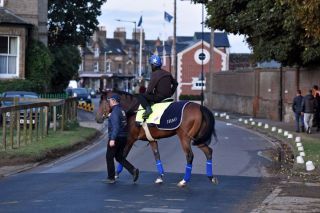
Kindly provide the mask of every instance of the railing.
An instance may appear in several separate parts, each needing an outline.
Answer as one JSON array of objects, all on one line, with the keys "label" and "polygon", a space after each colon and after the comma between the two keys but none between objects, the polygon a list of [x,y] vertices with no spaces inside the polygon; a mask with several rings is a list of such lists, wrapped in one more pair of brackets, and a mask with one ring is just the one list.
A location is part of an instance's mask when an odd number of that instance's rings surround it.
[{"label": "railing", "polygon": [[[0,98],[0,101],[12,101],[13,103],[34,102],[30,104],[14,104],[13,106],[5,107],[0,107],[0,114],[2,122],[2,130],[0,134],[2,139],[2,143],[0,143],[0,149],[6,149],[10,147],[12,149],[19,148],[21,144],[27,145],[27,144],[40,141],[47,136],[50,128],[52,128],[54,133],[59,126],[62,132],[65,128],[66,121],[75,120],[77,119],[77,102],[76,98],[68,98],[64,100],[58,99],[48,99],[6,98]],[[61,111],[60,115],[57,111]]]}]

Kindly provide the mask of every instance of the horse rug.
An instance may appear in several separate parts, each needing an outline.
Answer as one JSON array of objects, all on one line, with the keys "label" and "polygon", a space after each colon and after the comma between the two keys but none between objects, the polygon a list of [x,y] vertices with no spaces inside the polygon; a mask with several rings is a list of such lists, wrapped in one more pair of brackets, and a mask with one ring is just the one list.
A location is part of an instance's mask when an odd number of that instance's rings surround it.
[{"label": "horse rug", "polygon": [[[156,125],[157,128],[163,130],[173,130],[179,127],[181,123],[183,115],[183,111],[185,107],[189,102],[190,101],[179,101],[177,102],[164,102],[155,104],[151,106],[153,112],[146,121],[147,123],[152,125]],[[143,114],[145,110],[140,105],[136,116],[136,122],[141,123],[145,120],[142,117]]]}]

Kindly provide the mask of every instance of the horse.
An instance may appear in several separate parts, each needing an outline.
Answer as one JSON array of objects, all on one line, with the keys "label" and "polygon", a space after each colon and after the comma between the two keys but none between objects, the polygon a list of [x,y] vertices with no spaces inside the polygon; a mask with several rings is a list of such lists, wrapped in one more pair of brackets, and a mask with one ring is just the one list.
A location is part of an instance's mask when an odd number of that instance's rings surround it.
[{"label": "horse", "polygon": [[[213,150],[209,146],[212,136],[212,134],[217,142],[217,137],[215,129],[215,120],[211,111],[207,108],[196,103],[192,102],[187,103],[183,110],[183,116],[180,124],[176,129],[170,130],[161,130],[154,126],[148,127],[152,137],[156,140],[152,141],[148,140],[144,129],[136,123],[135,119],[139,103],[137,96],[131,94],[123,91],[108,91],[106,92],[102,92],[99,107],[96,114],[96,121],[101,124],[111,110],[107,100],[112,94],[118,94],[120,97],[120,103],[127,116],[128,134],[127,143],[124,150],[124,156],[126,157],[129,153],[134,143],[138,140],[148,141],[153,152],[156,163],[156,165],[159,175],[155,181],[155,183],[162,183],[163,181],[164,172],[159,153],[157,139],[165,138],[177,135],[180,140],[181,146],[185,154],[187,162],[183,179],[177,184],[180,187],[185,187],[190,180],[192,168],[192,164],[194,156],[191,147],[191,143],[199,148],[204,154],[207,160],[206,163],[206,174],[210,181],[215,184],[218,183],[217,178],[213,176],[212,169],[212,156]],[[122,170],[122,166],[119,164],[116,177]]]}]

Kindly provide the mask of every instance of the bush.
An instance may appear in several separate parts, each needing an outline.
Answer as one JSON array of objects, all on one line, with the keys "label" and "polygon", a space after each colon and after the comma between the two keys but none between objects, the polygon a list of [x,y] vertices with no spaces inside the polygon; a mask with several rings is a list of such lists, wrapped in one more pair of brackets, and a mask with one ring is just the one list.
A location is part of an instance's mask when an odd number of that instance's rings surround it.
[{"label": "bush", "polygon": [[36,90],[35,86],[33,82],[29,80],[15,79],[11,80],[0,81],[0,93],[7,91],[36,91]]},{"label": "bush", "polygon": [[34,91],[39,93],[44,92],[48,92],[49,90],[49,86],[48,82],[50,82],[51,78],[50,66],[51,66],[53,60],[49,50],[42,42],[33,40],[30,44],[31,45],[27,48],[26,69],[26,78],[34,83]]},{"label": "bush", "polygon": [[192,100],[201,101],[201,95],[180,95],[179,98],[179,100]]}]

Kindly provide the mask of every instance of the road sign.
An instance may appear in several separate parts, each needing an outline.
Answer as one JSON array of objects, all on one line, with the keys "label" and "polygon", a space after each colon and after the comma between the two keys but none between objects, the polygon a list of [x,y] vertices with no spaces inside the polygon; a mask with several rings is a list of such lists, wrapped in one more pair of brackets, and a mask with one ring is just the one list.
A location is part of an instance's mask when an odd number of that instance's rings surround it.
[{"label": "road sign", "polygon": [[204,53],[200,53],[198,56],[199,59],[201,60],[205,60],[206,56]]}]

